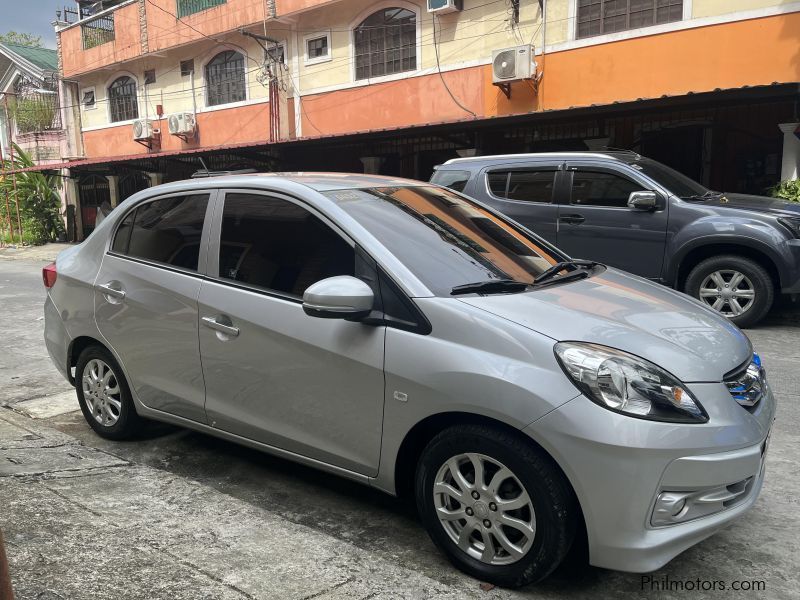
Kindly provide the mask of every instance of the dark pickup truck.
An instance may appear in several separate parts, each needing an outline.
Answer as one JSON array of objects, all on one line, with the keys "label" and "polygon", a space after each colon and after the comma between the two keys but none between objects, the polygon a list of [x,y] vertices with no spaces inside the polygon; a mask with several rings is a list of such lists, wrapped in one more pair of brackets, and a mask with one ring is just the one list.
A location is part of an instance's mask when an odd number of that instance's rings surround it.
[{"label": "dark pickup truck", "polygon": [[714,192],[667,166],[634,153],[610,151],[505,155],[455,159],[437,167],[430,181],[469,195],[513,218],[570,255],[595,260],[665,284],[688,293],[729,318],[740,327],[752,326],[767,314],[777,293],[800,294],[800,205],[766,197]]}]

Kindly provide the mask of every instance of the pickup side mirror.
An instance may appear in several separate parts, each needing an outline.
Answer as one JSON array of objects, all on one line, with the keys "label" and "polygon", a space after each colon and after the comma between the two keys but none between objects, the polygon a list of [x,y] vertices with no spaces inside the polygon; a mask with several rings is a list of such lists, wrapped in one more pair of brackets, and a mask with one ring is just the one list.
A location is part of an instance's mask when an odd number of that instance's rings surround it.
[{"label": "pickup side mirror", "polygon": [[374,295],[371,287],[361,280],[351,276],[335,276],[318,281],[307,288],[303,295],[303,309],[306,314],[313,317],[333,319],[344,319],[354,321],[360,320],[368,316],[372,310],[374,303]]},{"label": "pickup side mirror", "polygon": [[627,205],[630,208],[640,210],[651,211],[658,208],[658,197],[655,191],[635,191],[630,193]]}]

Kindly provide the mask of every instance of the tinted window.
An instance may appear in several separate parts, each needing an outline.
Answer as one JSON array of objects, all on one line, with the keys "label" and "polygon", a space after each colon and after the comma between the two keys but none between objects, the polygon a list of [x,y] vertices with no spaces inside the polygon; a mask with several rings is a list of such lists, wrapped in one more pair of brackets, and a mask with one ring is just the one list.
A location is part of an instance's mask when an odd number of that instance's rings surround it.
[{"label": "tinted window", "polygon": [[571,203],[578,205],[613,207],[626,207],[629,195],[634,191],[639,191],[643,188],[629,179],[610,173],[577,170],[573,175],[572,196]]},{"label": "tinted window", "polygon": [[451,189],[455,191],[463,191],[469,179],[470,173],[467,171],[440,170],[435,172],[431,178],[431,182]]},{"label": "tinted window", "polygon": [[500,278],[528,282],[563,257],[554,255],[544,242],[459,195],[443,188],[417,187],[383,188],[334,191],[325,193],[371,233],[437,295],[449,296],[453,286]]},{"label": "tinted window", "polygon": [[[119,227],[112,249],[131,256],[192,270],[197,270],[203,224],[209,197],[206,193],[165,198],[140,205],[133,214],[127,216]],[[130,229],[129,240],[125,238],[127,229]]]},{"label": "tinted window", "polygon": [[653,160],[647,159],[640,159],[635,162],[630,164],[630,166],[642,172],[650,177],[676,195],[682,198],[688,198],[696,196],[701,196],[710,191],[702,185],[696,182],[687,176],[663,164]]},{"label": "tinted window", "polygon": [[510,174],[508,188],[508,198],[510,199],[530,202],[549,203],[552,201],[555,171],[512,171]]},{"label": "tinted window", "polygon": [[487,184],[491,193],[495,196],[502,198],[506,197],[508,177],[508,171],[495,171],[487,173]]},{"label": "tinted window", "polygon": [[112,246],[112,251],[123,254],[127,253],[129,244],[134,216],[136,211],[134,210],[129,213],[118,227]]},{"label": "tinted window", "polygon": [[320,219],[302,207],[284,200],[254,194],[234,193],[226,196],[223,214],[219,268],[219,277],[298,297],[312,284],[327,277],[354,274],[355,256],[353,248]]}]

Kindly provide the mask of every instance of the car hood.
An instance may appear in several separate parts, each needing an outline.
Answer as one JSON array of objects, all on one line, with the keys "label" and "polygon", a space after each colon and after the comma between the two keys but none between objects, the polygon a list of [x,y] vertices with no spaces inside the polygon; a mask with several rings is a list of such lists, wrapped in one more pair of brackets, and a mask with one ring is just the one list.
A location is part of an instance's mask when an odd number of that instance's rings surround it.
[{"label": "car hood", "polygon": [[726,193],[704,202],[705,205],[723,206],[727,208],[739,209],[765,213],[771,213],[777,216],[800,216],[800,203],[793,203],[781,199],[763,196],[733,193]]},{"label": "car hood", "polygon": [[721,382],[723,375],[743,364],[752,355],[752,348],[747,337],[729,321],[689,297],[665,287],[614,269],[608,269],[603,273],[586,279],[542,288],[523,293],[462,297],[460,301],[509,320],[559,341],[582,341],[600,344],[626,351],[655,363],[685,382]]}]

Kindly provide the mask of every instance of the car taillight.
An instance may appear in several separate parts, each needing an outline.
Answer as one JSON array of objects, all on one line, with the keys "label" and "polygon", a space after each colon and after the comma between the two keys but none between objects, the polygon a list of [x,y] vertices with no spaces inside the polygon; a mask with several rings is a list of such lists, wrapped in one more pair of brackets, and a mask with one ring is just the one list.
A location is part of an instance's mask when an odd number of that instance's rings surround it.
[{"label": "car taillight", "polygon": [[43,268],[42,273],[43,282],[45,287],[49,289],[52,288],[55,283],[57,278],[57,274],[56,263],[54,262]]}]

